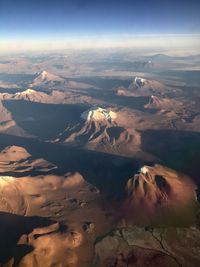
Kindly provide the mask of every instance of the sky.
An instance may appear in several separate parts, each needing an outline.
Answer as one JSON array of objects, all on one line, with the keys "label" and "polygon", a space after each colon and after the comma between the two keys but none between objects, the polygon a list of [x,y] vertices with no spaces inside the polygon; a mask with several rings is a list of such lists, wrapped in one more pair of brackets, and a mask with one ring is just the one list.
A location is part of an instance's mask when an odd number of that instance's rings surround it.
[{"label": "sky", "polygon": [[[200,31],[200,0],[194,0],[119,0],[35,0],[0,0],[0,49],[29,48],[41,48],[47,46],[52,49],[57,48],[73,47],[106,46],[136,46],[145,43],[147,38],[150,40],[148,44],[165,43],[167,39],[170,45],[179,43],[183,45],[183,39],[186,44],[198,46]],[[177,42],[174,42],[176,36]]]}]

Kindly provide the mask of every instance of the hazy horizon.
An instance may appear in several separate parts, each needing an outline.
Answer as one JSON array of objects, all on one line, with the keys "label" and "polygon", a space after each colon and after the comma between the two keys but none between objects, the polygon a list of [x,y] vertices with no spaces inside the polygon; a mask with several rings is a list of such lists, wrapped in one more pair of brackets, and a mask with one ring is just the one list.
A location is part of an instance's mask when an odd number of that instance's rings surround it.
[{"label": "hazy horizon", "polygon": [[110,0],[111,1],[97,1],[84,0],[66,1],[60,0],[56,1],[23,1],[25,0],[16,1],[10,0],[6,1],[0,0],[0,48],[1,52],[15,51],[52,50],[72,49],[105,48],[161,48],[165,50],[179,50],[189,52],[192,50],[198,52],[200,45],[200,26],[199,11],[200,5],[199,1],[193,0],[189,2],[179,0],[163,2],[157,0],[140,2],[127,0],[122,2]]},{"label": "hazy horizon", "polygon": [[98,37],[96,36],[91,37],[75,38],[70,39],[64,38],[60,40],[46,39],[39,39],[41,40],[33,39],[0,40],[0,48],[1,52],[34,51],[40,51],[44,50],[49,51],[71,49],[90,49],[119,48],[147,49],[161,49],[170,53],[170,50],[180,51],[181,52],[191,54],[199,53],[200,51],[199,47],[200,43],[200,35],[196,34],[174,35],[132,35],[120,34],[122,35],[108,36],[103,35]]}]

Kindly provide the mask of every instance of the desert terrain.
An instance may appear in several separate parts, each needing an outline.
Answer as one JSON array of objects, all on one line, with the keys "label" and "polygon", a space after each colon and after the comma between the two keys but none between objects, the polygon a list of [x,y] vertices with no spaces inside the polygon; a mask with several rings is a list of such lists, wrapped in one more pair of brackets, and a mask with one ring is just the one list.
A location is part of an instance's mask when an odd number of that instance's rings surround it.
[{"label": "desert terrain", "polygon": [[129,49],[97,50],[70,50],[54,53],[24,53],[8,55],[0,55],[0,266],[39,267],[95,267],[145,267],[196,267],[200,266],[200,183],[199,170],[200,148],[200,55],[190,55],[174,56],[154,51],[143,53]]}]

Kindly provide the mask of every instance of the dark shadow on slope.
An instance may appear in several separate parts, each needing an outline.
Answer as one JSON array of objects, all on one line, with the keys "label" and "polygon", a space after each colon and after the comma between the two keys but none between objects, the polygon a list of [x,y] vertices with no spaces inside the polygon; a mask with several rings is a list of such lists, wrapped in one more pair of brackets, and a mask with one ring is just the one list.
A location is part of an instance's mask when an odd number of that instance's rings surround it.
[{"label": "dark shadow on slope", "polygon": [[0,80],[4,81],[2,82],[14,83],[18,83],[22,84],[26,82],[26,83],[32,81],[34,79],[35,75],[29,74],[12,74],[4,73],[0,73]]},{"label": "dark shadow on slope", "polygon": [[31,176],[48,175],[58,175],[60,174],[60,170],[58,170],[58,168],[53,169],[45,171],[41,171],[39,167],[37,169],[37,167],[32,170],[26,171],[16,172],[14,171],[0,172],[1,177],[2,176],[9,176],[20,177]]},{"label": "dark shadow on slope", "polygon": [[22,91],[22,89],[20,88],[1,88],[0,86],[0,93],[7,93],[14,94],[20,91]]},{"label": "dark shadow on slope", "polygon": [[116,90],[113,89],[116,88],[128,88],[128,87],[132,81],[131,79],[119,79],[115,78],[99,77],[79,77],[81,78],[77,78],[71,79],[79,82],[88,83],[93,85],[97,88],[90,89],[82,93],[88,96],[90,96],[99,100],[102,100],[111,104],[118,105],[125,107],[131,108],[132,109],[136,109],[145,112],[151,112],[144,109],[144,105],[148,103],[149,99],[149,96],[141,96],[137,97],[131,96],[119,96],[116,94]]},{"label": "dark shadow on slope", "polygon": [[101,88],[103,91],[103,89],[107,91],[113,89],[113,88],[121,86],[128,87],[131,81],[132,80],[124,79],[103,77],[99,77],[98,76],[94,77],[86,77],[74,78],[70,78],[71,81],[74,81],[83,83],[90,84],[98,88]]},{"label": "dark shadow on slope", "polygon": [[26,217],[9,213],[4,212],[0,212],[0,262],[3,263],[7,262],[10,258],[16,255],[15,261],[19,261],[24,255],[32,251],[32,247],[24,245],[25,246],[17,246],[17,243],[20,237],[24,234],[28,234],[34,230],[32,229],[39,227],[43,227],[51,225],[53,223],[51,220],[44,218],[35,216],[33,217]]},{"label": "dark shadow on slope", "polygon": [[142,150],[146,152],[150,153],[162,160],[168,166],[175,169],[192,176],[195,180],[200,186],[199,172],[200,146],[200,133],[183,131],[167,130],[149,130],[141,132],[142,144]]},{"label": "dark shadow on slope", "polygon": [[145,163],[143,162],[139,162],[138,160],[104,153],[75,148],[64,145],[47,143],[38,141],[34,139],[10,136],[4,134],[0,134],[0,141],[1,139],[0,148],[1,150],[10,145],[15,145],[24,147],[34,158],[43,158],[59,167],[57,168],[59,169],[54,172],[61,175],[68,172],[79,172],[87,181],[101,190],[101,192],[111,197],[117,197],[123,193],[124,189],[127,181],[133,174],[137,172],[139,168]]},{"label": "dark shadow on slope", "polygon": [[139,110],[145,112],[149,112],[149,110],[145,109],[144,106],[146,104],[149,102],[149,96],[118,96],[116,93],[116,91],[110,90],[111,91],[94,89],[92,90],[87,90],[87,92],[82,93],[87,96],[89,96],[98,100],[105,101],[110,106],[115,105],[129,108]]},{"label": "dark shadow on slope", "polygon": [[177,79],[177,77],[185,82],[190,85],[200,83],[200,71],[198,70],[169,70],[167,71],[163,71],[159,73],[160,75],[165,76],[176,77]]},{"label": "dark shadow on slope", "polygon": [[136,97],[132,96],[119,96],[112,94],[114,95],[109,95],[109,101],[114,104],[125,107],[138,110],[145,112],[149,112],[144,107],[144,105],[148,103],[149,99],[149,97],[143,96]]},{"label": "dark shadow on slope", "polygon": [[4,106],[12,113],[13,118],[20,127],[27,132],[34,136],[36,136],[44,140],[51,139],[55,138],[66,129],[69,124],[77,124],[80,120],[80,114],[88,108],[88,106],[79,104],[45,104],[26,101],[18,100],[13,100],[11,101],[3,101]]}]

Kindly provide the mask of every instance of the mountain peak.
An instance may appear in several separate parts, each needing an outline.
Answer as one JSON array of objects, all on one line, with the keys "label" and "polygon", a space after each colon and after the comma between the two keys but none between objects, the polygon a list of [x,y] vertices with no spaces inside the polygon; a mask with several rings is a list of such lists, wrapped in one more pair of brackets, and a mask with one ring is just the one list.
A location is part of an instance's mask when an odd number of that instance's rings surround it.
[{"label": "mountain peak", "polygon": [[128,195],[132,204],[137,205],[144,205],[148,208],[155,208],[161,205],[165,205],[167,203],[171,203],[171,205],[183,204],[183,203],[191,200],[195,202],[195,190],[196,186],[189,177],[183,176],[175,171],[163,166],[157,164],[153,166],[147,166],[145,165],[140,169],[138,174],[135,174],[133,178],[129,179],[127,185],[127,189]]},{"label": "mountain peak", "polygon": [[104,109],[100,107],[93,107],[95,108],[90,108],[90,109],[86,111],[81,114],[81,118],[87,121],[87,122],[96,121],[108,121],[110,122],[116,119],[117,116],[115,112],[105,109]]},{"label": "mountain peak", "polygon": [[181,102],[178,101],[174,99],[160,97],[160,96],[151,95],[150,99],[149,97],[149,101],[145,106],[144,104],[144,108],[151,109],[161,109],[170,110],[181,105],[182,105]]},{"label": "mountain peak", "polygon": [[36,78],[34,80],[32,84],[30,84],[30,87],[38,86],[43,85],[50,83],[58,82],[63,83],[64,81],[65,80],[61,77],[55,74],[48,72],[44,70],[36,74]]},{"label": "mountain peak", "polygon": [[48,72],[44,70],[42,71],[40,71],[42,72],[38,75],[42,77],[42,79],[44,79],[48,76]]},{"label": "mountain peak", "polygon": [[146,79],[138,77],[135,77],[134,82],[134,83],[137,88],[141,88],[143,85],[144,87],[144,85],[146,81]]},{"label": "mountain peak", "polygon": [[36,80],[37,78],[41,78],[43,80],[55,79],[56,76],[56,78],[60,78],[60,77],[44,70],[38,73],[37,74]]}]

